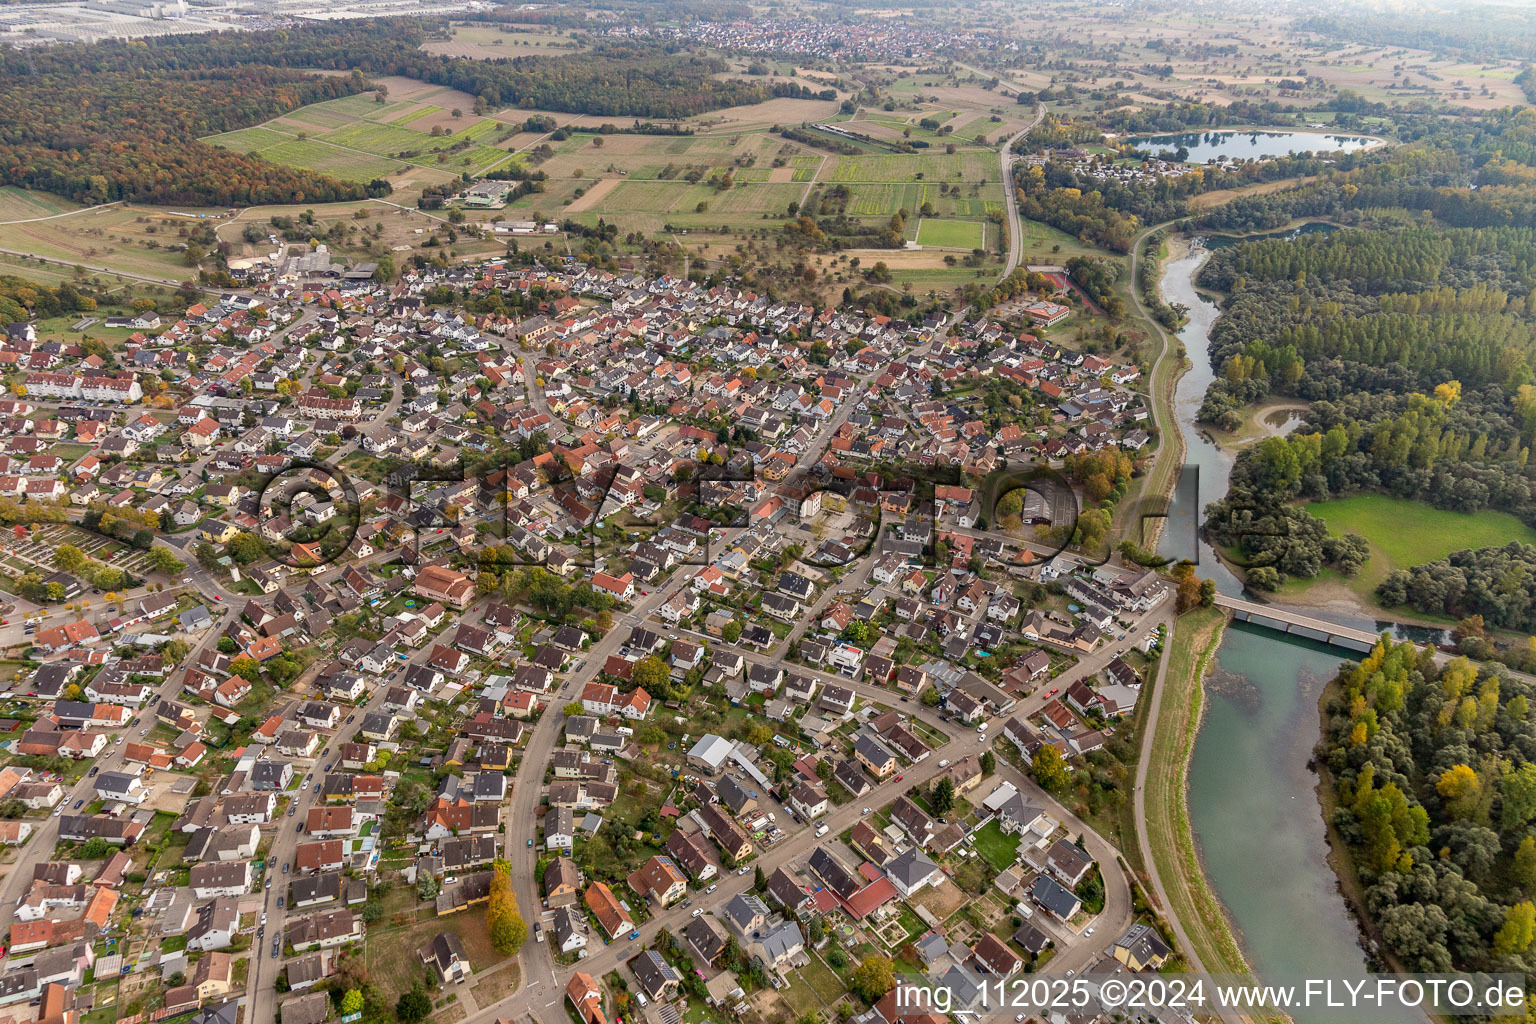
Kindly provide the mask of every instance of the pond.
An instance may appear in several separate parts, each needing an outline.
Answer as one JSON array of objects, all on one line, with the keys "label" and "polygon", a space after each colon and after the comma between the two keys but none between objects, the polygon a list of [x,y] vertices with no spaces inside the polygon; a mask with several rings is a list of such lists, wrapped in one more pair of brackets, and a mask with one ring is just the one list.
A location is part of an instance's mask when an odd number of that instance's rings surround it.
[{"label": "pond", "polygon": [[1273,428],[1289,428],[1301,422],[1305,417],[1305,410],[1292,407],[1285,407],[1271,410],[1264,415],[1262,421],[1264,425]]},{"label": "pond", "polygon": [[1186,150],[1185,162],[1194,164],[1241,159],[1257,160],[1308,152],[1319,153],[1346,153],[1361,150],[1379,144],[1379,140],[1364,136],[1275,129],[1231,130],[1179,133],[1133,137],[1127,141],[1141,149],[1156,153]]}]

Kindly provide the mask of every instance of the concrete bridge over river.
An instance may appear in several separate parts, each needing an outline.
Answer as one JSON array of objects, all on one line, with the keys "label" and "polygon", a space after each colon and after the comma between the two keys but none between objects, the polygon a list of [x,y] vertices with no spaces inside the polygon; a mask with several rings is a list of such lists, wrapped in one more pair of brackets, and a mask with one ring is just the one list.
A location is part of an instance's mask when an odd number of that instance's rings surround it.
[{"label": "concrete bridge over river", "polygon": [[1379,640],[1379,634],[1352,627],[1344,626],[1282,607],[1256,603],[1218,593],[1214,599],[1215,605],[1231,610],[1234,619],[1262,626],[1292,635],[1337,646],[1361,654],[1368,653]]}]

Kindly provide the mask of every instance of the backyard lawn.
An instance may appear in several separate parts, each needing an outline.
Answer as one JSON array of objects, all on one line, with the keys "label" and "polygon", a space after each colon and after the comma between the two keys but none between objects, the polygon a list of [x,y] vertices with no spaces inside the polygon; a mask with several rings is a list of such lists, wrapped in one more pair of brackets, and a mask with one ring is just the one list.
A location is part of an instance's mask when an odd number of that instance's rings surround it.
[{"label": "backyard lawn", "polygon": [[822,961],[819,955],[813,954],[809,957],[810,963],[799,971],[799,975],[815,992],[822,1000],[828,1003],[835,1002],[844,992],[844,985],[835,972]]},{"label": "backyard lawn", "polygon": [[1016,863],[1019,837],[1003,833],[997,821],[993,820],[974,834],[975,848],[979,853],[995,870],[999,872]]},{"label": "backyard lawn", "polygon": [[475,972],[484,971],[505,959],[491,948],[485,920],[485,905],[445,917],[431,917],[414,923],[398,924],[381,922],[368,929],[364,954],[370,977],[379,985],[389,1005],[394,1005],[399,995],[409,989],[425,970],[417,951],[441,932],[452,932],[458,934]]}]

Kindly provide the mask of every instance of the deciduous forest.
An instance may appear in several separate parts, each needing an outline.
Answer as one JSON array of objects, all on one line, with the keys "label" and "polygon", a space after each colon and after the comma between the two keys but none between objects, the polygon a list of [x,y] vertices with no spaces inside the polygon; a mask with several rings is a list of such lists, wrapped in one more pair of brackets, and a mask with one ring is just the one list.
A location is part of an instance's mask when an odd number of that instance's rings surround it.
[{"label": "deciduous forest", "polygon": [[1319,755],[1331,776],[1337,801],[1332,823],[1346,844],[1365,888],[1364,907],[1391,953],[1409,971],[1481,970],[1527,974],[1536,968],[1530,958],[1536,931],[1536,763],[1536,726],[1530,717],[1531,686],[1460,658],[1438,667],[1430,650],[1384,640],[1359,664],[1345,669],[1329,692]]},{"label": "deciduous forest", "polygon": [[[231,152],[196,141],[201,136],[256,125],[305,104],[364,91],[370,76],[404,75],[469,92],[484,110],[511,106],[616,116],[676,118],[777,97],[812,94],[796,81],[754,82],[713,77],[726,68],[722,62],[659,46],[609,43],[581,55],[538,55],[488,61],[435,56],[419,49],[425,31],[419,21],[382,19],[323,23],[273,31],[166,37],[0,53],[0,100],[11,114],[0,122],[0,182],[53,191],[85,204],[122,199],[152,203],[205,205],[328,202],[389,193],[386,181],[361,185]],[[316,75],[300,69],[351,71],[351,75]]]},{"label": "deciduous forest", "polygon": [[[1536,523],[1536,472],[1528,465],[1536,426],[1536,236],[1525,213],[1536,198],[1536,175],[1524,161],[1532,160],[1536,114],[1523,110],[1456,133],[1429,128],[1419,143],[1363,159],[1355,167],[1289,190],[1236,200],[1198,220],[1201,226],[1238,229],[1273,228],[1300,216],[1324,217],[1357,226],[1293,239],[1256,239],[1215,251],[1201,271],[1200,285],[1224,293],[1223,314],[1210,331],[1211,357],[1217,371],[1199,418],[1227,430],[1238,428],[1243,407],[1270,394],[1312,402],[1303,426],[1288,437],[1266,439],[1239,454],[1227,499],[1209,506],[1211,534],[1249,563],[1249,584],[1263,589],[1315,575],[1325,563],[1352,573],[1363,559],[1349,538],[1332,538],[1296,501],[1373,490],[1463,512],[1497,509]],[[1426,597],[1423,610],[1465,613],[1487,610],[1490,624],[1516,621],[1473,596],[1469,586],[1445,601],[1443,588]],[[1380,593],[1391,605],[1405,600],[1401,578]]]}]

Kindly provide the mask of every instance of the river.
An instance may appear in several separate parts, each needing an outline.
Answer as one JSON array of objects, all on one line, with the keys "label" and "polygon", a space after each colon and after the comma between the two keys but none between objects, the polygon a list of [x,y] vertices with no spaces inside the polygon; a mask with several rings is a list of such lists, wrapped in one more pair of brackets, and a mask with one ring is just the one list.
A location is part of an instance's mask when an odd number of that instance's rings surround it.
[{"label": "river", "polygon": [[[1192,756],[1188,797],[1191,824],[1210,882],[1226,906],[1247,958],[1257,973],[1363,975],[1367,968],[1356,930],[1328,864],[1325,828],[1308,761],[1321,731],[1317,703],[1322,688],[1336,672],[1344,652],[1235,623],[1227,629],[1206,687],[1205,713]],[[1233,456],[1204,436],[1194,419],[1213,374],[1206,335],[1220,310],[1195,289],[1194,278],[1209,252],[1198,246],[1164,263],[1163,300],[1189,307],[1189,323],[1178,333],[1191,365],[1175,389],[1176,415],[1189,454],[1161,549],[1165,556],[1196,559],[1201,576],[1214,577],[1221,592],[1240,596],[1244,587],[1194,532],[1204,505],[1225,495]]]}]

